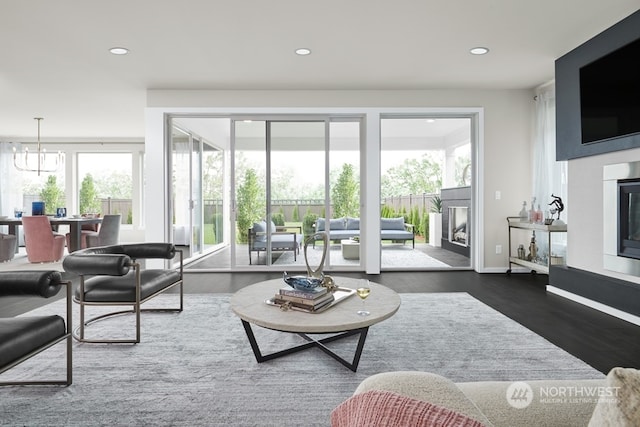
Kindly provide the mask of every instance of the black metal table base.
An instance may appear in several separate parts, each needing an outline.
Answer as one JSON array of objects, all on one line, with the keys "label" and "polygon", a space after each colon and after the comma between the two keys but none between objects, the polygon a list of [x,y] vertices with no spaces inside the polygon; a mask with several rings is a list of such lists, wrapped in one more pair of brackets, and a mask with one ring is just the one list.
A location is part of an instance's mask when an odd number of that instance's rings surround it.
[{"label": "black metal table base", "polygon": [[[263,355],[259,347],[249,321],[241,320],[257,362],[260,363],[305,350],[311,348],[318,348],[337,361],[354,372],[356,372],[365,342],[368,331],[368,327],[351,330],[317,340],[304,333],[296,333],[309,342],[270,354]],[[360,334],[353,360],[350,362],[335,353],[327,347],[324,344],[357,334]]]}]

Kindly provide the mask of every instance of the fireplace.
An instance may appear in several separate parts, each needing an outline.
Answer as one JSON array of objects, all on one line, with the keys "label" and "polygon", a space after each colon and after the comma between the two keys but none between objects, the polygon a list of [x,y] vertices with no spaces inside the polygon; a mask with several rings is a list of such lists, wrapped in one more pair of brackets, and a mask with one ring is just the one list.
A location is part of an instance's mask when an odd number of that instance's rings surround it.
[{"label": "fireplace", "polygon": [[603,264],[605,269],[632,275],[640,276],[640,162],[604,165],[603,179],[604,210],[603,214],[604,226],[604,260]]},{"label": "fireplace", "polygon": [[467,231],[468,215],[468,207],[453,206],[448,208],[448,216],[449,220],[448,225],[448,239],[450,243],[468,247]]}]

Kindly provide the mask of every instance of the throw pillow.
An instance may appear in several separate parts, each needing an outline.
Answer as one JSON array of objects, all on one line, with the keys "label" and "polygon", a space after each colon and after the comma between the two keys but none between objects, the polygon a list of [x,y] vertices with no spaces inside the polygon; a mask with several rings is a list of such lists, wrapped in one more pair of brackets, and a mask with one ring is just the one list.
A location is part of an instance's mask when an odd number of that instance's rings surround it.
[{"label": "throw pillow", "polygon": [[255,234],[256,232],[255,241],[260,242],[265,242],[266,240],[266,223],[263,221],[259,222],[254,222],[253,225],[253,230]]},{"label": "throw pillow", "polygon": [[318,218],[316,221],[316,232],[323,231],[325,230],[325,219],[323,218]]},{"label": "throw pillow", "polygon": [[606,388],[603,389],[589,423],[589,427],[631,427],[640,425],[640,371],[632,368],[627,368],[615,367],[608,374],[606,380]]},{"label": "throw pillow", "polygon": [[371,390],[351,397],[334,409],[331,414],[331,427],[375,426],[396,427],[428,426],[433,427],[480,427],[484,425],[478,421],[440,406],[387,391]]}]

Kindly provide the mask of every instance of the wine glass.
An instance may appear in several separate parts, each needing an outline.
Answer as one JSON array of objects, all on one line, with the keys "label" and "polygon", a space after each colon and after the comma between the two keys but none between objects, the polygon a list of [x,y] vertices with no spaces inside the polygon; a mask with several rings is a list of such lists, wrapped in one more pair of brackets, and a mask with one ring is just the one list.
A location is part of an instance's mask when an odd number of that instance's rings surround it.
[{"label": "wine glass", "polygon": [[362,309],[358,311],[357,312],[358,315],[365,316],[369,315],[370,313],[369,311],[365,310],[365,300],[369,295],[370,293],[369,282],[370,281],[366,280],[366,286],[359,287],[356,291],[358,295],[361,299],[363,304],[362,305]]}]

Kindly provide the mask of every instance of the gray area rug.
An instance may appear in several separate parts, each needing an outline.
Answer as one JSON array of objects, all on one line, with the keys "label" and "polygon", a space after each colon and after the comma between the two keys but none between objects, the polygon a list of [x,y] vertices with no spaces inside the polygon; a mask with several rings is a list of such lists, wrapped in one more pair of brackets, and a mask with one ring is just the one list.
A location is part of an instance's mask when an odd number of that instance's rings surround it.
[{"label": "gray area rug", "polygon": [[[387,268],[399,267],[406,268],[449,268],[449,265],[429,256],[422,252],[414,249],[410,246],[402,245],[385,245],[381,252],[381,264]],[[343,259],[340,245],[331,245],[329,253],[330,261],[331,265],[339,266],[342,265],[359,265],[360,260]],[[274,263],[274,265],[296,265],[305,266],[304,254],[302,248],[300,254],[294,262],[293,252],[284,252]],[[307,250],[310,265],[314,267],[318,265],[322,256],[322,247],[312,248],[310,245]]]},{"label": "gray area rug", "polygon": [[[394,317],[370,328],[358,372],[351,372],[316,348],[261,364],[256,363],[240,321],[229,309],[229,296],[211,295],[186,295],[184,313],[144,313],[142,319],[142,343],[135,345],[74,344],[74,383],[69,387],[0,387],[0,424],[38,426],[150,425],[271,426],[328,425],[330,411],[348,397],[363,379],[375,373],[397,370],[420,370],[438,373],[456,381],[604,378],[603,374],[465,293],[438,293],[434,294],[401,294],[402,306]],[[59,345],[4,374],[2,378],[30,378],[43,374],[63,376],[63,346]],[[257,339],[265,353],[302,342],[299,337],[255,327]],[[122,333],[133,325],[132,316],[122,316],[94,325],[110,334]],[[334,348],[346,357],[352,357],[356,341],[354,337],[334,344]],[[150,302],[155,306],[173,305],[178,297],[174,295],[163,295]],[[39,313],[61,312],[62,302],[56,302],[35,311]]]}]

